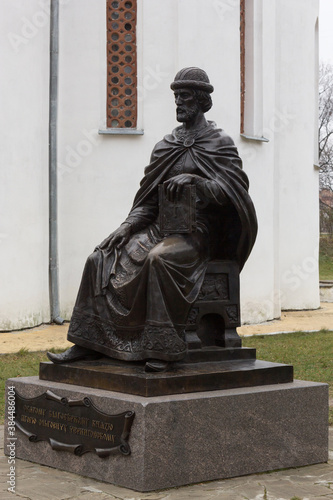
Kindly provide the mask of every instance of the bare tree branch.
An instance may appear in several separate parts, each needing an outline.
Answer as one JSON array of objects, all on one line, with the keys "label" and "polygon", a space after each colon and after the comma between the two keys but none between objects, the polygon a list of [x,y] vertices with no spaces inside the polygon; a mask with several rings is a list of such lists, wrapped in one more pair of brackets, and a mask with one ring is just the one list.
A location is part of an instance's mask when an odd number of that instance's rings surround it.
[{"label": "bare tree branch", "polygon": [[320,182],[320,189],[327,189],[333,192],[333,65],[321,62],[319,70],[319,152],[320,174],[319,180]]}]

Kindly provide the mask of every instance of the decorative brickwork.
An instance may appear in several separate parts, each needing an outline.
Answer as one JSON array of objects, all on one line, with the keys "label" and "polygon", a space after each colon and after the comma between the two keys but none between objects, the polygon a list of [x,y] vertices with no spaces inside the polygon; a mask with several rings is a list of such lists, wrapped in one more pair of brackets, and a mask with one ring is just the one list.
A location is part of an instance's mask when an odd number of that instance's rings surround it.
[{"label": "decorative brickwork", "polygon": [[107,128],[136,128],[137,122],[137,63],[136,40],[137,0],[107,0]]}]

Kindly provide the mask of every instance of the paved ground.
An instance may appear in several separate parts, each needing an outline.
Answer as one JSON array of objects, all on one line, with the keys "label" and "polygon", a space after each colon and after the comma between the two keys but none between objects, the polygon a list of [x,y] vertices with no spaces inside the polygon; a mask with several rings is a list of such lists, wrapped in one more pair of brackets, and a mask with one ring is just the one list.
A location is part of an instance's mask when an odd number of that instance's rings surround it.
[{"label": "paved ground", "polygon": [[[301,330],[306,331],[317,331],[323,328],[333,330],[333,303],[325,303],[323,302],[318,310],[283,312],[280,320],[276,320],[254,325],[244,325],[238,329],[238,333],[243,336],[262,334],[297,331]],[[52,347],[64,349],[72,345],[66,339],[68,327],[68,322],[61,326],[55,325],[43,325],[39,327],[15,332],[0,332],[0,353],[7,353],[16,352],[23,347],[31,351],[46,350]]]},{"label": "paved ground", "polygon": [[0,500],[28,499],[33,500],[63,500],[67,499],[94,500],[227,500],[324,500],[333,499],[333,426],[330,430],[330,459],[328,463],[280,471],[194,485],[144,494],[66,472],[61,471],[21,460],[16,459],[16,481],[15,494],[7,491],[6,476],[9,471],[8,461],[3,452],[3,426],[0,426],[0,476],[2,480],[0,484]]}]

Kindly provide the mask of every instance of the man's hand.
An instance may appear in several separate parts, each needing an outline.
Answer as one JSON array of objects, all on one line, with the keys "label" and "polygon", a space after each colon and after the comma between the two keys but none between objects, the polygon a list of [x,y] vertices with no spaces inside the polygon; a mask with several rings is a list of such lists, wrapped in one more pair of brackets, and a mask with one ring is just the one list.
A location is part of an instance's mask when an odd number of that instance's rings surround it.
[{"label": "man's hand", "polygon": [[187,185],[194,184],[196,176],[191,174],[185,174],[181,174],[171,178],[163,183],[166,187],[166,195],[168,200],[172,202],[177,201],[180,197],[184,186]]},{"label": "man's hand", "polygon": [[102,250],[105,249],[111,250],[114,246],[118,249],[122,248],[129,241],[131,233],[131,227],[130,223],[124,223],[117,229],[106,238],[97,248]]}]

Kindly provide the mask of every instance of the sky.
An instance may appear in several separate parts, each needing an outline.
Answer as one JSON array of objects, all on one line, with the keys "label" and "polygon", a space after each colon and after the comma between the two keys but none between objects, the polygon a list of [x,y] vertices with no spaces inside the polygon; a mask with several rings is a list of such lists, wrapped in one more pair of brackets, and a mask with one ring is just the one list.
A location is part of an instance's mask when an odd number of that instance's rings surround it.
[{"label": "sky", "polygon": [[319,52],[320,60],[325,62],[329,62],[333,64],[333,0],[320,0],[319,28]]}]

